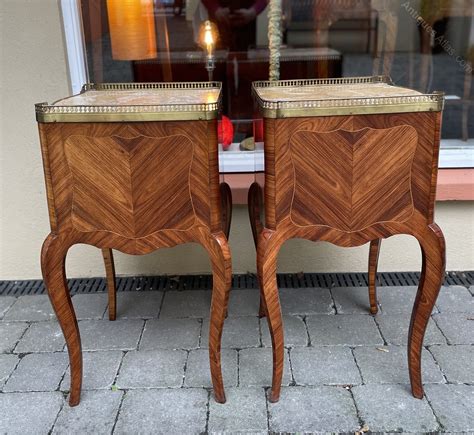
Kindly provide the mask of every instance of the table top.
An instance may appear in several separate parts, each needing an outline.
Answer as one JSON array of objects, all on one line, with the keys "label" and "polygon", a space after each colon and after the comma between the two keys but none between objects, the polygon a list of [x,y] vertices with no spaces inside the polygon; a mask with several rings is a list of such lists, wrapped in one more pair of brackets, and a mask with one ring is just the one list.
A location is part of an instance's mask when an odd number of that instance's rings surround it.
[{"label": "table top", "polygon": [[36,104],[36,113],[38,122],[116,122],[139,121],[192,120],[212,119],[217,117],[221,98],[221,84],[217,82],[188,82],[168,83],[117,83],[85,84],[80,94],[61,99],[51,104],[45,103]]},{"label": "table top", "polygon": [[394,86],[390,78],[383,76],[375,76],[371,77],[358,77],[327,79],[319,79],[254,82],[253,87],[253,93],[262,112],[264,117],[273,118],[324,116],[385,113],[432,111],[441,111],[443,106],[443,94],[438,92],[430,94],[424,94],[414,90],[402,87]]}]

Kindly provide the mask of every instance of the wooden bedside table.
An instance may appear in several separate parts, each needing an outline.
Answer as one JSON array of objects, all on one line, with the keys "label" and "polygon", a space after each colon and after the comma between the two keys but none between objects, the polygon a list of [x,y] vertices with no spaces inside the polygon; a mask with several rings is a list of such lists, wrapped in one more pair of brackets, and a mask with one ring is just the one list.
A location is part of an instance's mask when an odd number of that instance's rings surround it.
[{"label": "wooden bedside table", "polygon": [[[231,279],[231,257],[223,226],[228,232],[229,218],[229,197],[225,196],[222,209],[220,190],[228,194],[228,187],[219,185],[217,126],[218,108],[221,96],[220,83],[146,83],[85,85],[81,94],[60,100],[50,105],[43,103],[36,105],[47,191],[51,232],[43,244],[41,260],[44,281],[67,343],[71,370],[71,389],[69,403],[73,406],[79,404],[82,379],[82,356],[79,330],[66,281],[64,264],[68,248],[80,242],[103,249],[112,305],[115,301],[114,275],[111,248],[133,255],[149,253],[157,249],[189,242],[200,243],[206,250],[211,258],[213,277],[209,346],[211,373],[216,401],[225,402],[221,368],[220,344]],[[115,306],[109,316],[115,318]]]},{"label": "wooden bedside table", "polygon": [[408,234],[417,238],[422,250],[423,268],[410,326],[408,344],[408,359],[412,392],[415,397],[422,398],[421,361],[422,344],[427,324],[444,276],[445,260],[445,245],[442,231],[433,221],[443,94],[423,94],[409,89],[392,86],[389,79],[382,76],[315,80],[301,80],[254,83],[253,91],[264,120],[265,174],[264,197],[265,225],[261,224],[260,207],[261,185],[254,183],[248,197],[254,230],[258,235],[257,267],[262,296],[272,338],[273,352],[273,376],[271,401],[279,400],[283,366],[283,328],[276,277],[276,262],[279,249],[286,240],[293,238],[327,241],[342,247],[358,246],[371,241],[371,270],[374,274],[380,240],[398,234]]}]

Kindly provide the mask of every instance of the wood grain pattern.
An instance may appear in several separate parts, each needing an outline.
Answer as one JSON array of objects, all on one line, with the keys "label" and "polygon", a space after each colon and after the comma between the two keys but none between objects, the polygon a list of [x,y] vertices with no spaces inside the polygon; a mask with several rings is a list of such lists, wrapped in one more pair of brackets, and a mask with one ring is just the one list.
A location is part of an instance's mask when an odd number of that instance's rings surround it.
[{"label": "wood grain pattern", "polygon": [[381,243],[381,239],[375,239],[370,242],[369,254],[368,275],[368,288],[369,296],[370,310],[371,314],[377,314],[378,310],[378,305],[376,289],[377,271],[378,261]]},{"label": "wood grain pattern", "polygon": [[213,275],[213,286],[209,340],[210,365],[215,397],[218,402],[225,402],[225,396],[222,378],[220,342],[231,280],[231,258],[226,236],[223,231],[217,152],[217,120],[184,122],[39,124],[51,227],[51,232],[44,242],[42,253],[42,270],[49,296],[65,337],[69,352],[71,376],[70,406],[78,405],[80,398],[82,375],[82,359],[79,330],[65,279],[64,264],[68,249],[75,244],[83,243],[99,247],[103,253],[109,290],[109,318],[115,318],[115,288],[113,259],[111,249],[134,255],[147,254],[157,249],[190,242],[199,243],[206,249],[211,260]]},{"label": "wood grain pattern", "polygon": [[[259,230],[257,264],[261,293],[265,301],[273,348],[273,374],[271,400],[278,401],[283,367],[283,331],[276,279],[276,260],[280,247],[290,238],[302,238],[314,241],[327,241],[342,247],[358,246],[370,242],[369,279],[371,310],[376,311],[375,279],[380,240],[399,234],[413,235],[421,244],[424,261],[424,269],[413,311],[408,346],[410,376],[413,395],[420,398],[423,394],[420,365],[422,343],[427,323],[438,293],[444,271],[445,246],[441,231],[433,221],[439,146],[441,113],[421,112],[419,113],[363,115],[308,118],[265,119],[265,227]],[[255,205],[257,188],[253,188],[249,211],[256,229],[258,225]]]},{"label": "wood grain pattern", "polygon": [[102,249],[102,252],[106,274],[106,278],[108,293],[108,304],[109,320],[116,320],[116,309],[117,305],[116,300],[116,285],[115,268],[113,256],[113,253],[111,249]]}]

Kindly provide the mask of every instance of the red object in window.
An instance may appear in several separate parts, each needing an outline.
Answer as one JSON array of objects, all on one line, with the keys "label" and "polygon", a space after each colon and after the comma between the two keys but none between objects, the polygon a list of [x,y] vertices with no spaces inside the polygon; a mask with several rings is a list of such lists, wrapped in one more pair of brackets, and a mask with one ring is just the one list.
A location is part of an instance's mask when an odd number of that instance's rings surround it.
[{"label": "red object in window", "polygon": [[218,140],[220,144],[222,144],[223,149],[225,150],[229,147],[232,142],[234,131],[233,126],[229,118],[223,115],[222,118],[218,123]]},{"label": "red object in window", "polygon": [[253,127],[254,141],[257,142],[263,142],[264,133],[263,132],[263,119],[254,119],[253,122]]}]

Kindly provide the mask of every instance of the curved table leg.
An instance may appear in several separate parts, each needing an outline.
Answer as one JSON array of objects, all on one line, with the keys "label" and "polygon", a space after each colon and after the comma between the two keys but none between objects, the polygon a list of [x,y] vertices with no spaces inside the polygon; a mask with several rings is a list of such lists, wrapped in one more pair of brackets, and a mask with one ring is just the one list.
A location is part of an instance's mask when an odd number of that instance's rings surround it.
[{"label": "curved table leg", "polygon": [[106,278],[108,291],[108,302],[109,320],[116,320],[116,288],[115,271],[113,255],[112,249],[105,248],[101,250],[103,256],[106,274]]},{"label": "curved table leg", "polygon": [[278,402],[280,394],[284,361],[284,343],[282,317],[276,275],[277,258],[280,247],[284,240],[281,240],[276,232],[266,229],[260,234],[257,255],[257,265],[259,280],[261,287],[261,293],[266,307],[267,317],[272,343],[273,355],[273,367],[272,388],[269,399],[272,402]]},{"label": "curved table leg", "polygon": [[434,222],[425,229],[417,238],[421,246],[423,264],[418,289],[413,308],[408,336],[408,346],[407,353],[411,387],[413,396],[421,399],[424,393],[421,376],[421,358],[423,341],[427,325],[438,294],[444,278],[445,266],[445,243],[443,234],[440,228]]},{"label": "curved table leg", "polygon": [[[258,240],[259,236],[263,229],[263,225],[261,221],[261,208],[263,204],[263,194],[261,186],[255,181],[250,187],[248,193],[248,208],[249,218],[252,230],[252,233],[256,250],[258,251]],[[259,310],[259,318],[265,317],[266,313],[266,309],[264,299],[261,293],[260,297]],[[262,289],[261,283],[259,281],[259,288]]]},{"label": "curved table leg", "polygon": [[222,217],[222,225],[223,231],[227,239],[229,239],[230,230],[232,217],[232,193],[230,187],[227,183],[224,182],[220,184],[221,209]]},{"label": "curved table leg", "polygon": [[66,279],[65,270],[65,259],[70,245],[67,244],[58,236],[51,234],[44,240],[41,256],[41,265],[44,282],[47,289],[50,300],[57,317],[65,338],[69,355],[71,381],[69,402],[70,406],[75,406],[79,404],[82,384],[82,353],[80,335],[78,326]]},{"label": "curved table leg", "polygon": [[370,309],[371,314],[377,314],[378,310],[377,295],[376,290],[377,268],[381,242],[381,239],[377,239],[370,242],[369,256],[368,273],[368,286]]},{"label": "curved table leg", "polygon": [[201,242],[209,254],[211,260],[213,276],[213,285],[211,305],[209,333],[209,348],[210,368],[215,398],[218,403],[225,403],[226,399],[223,382],[221,364],[221,340],[224,322],[226,315],[232,276],[231,262],[231,258],[227,240],[223,233],[219,233],[205,236]]}]

